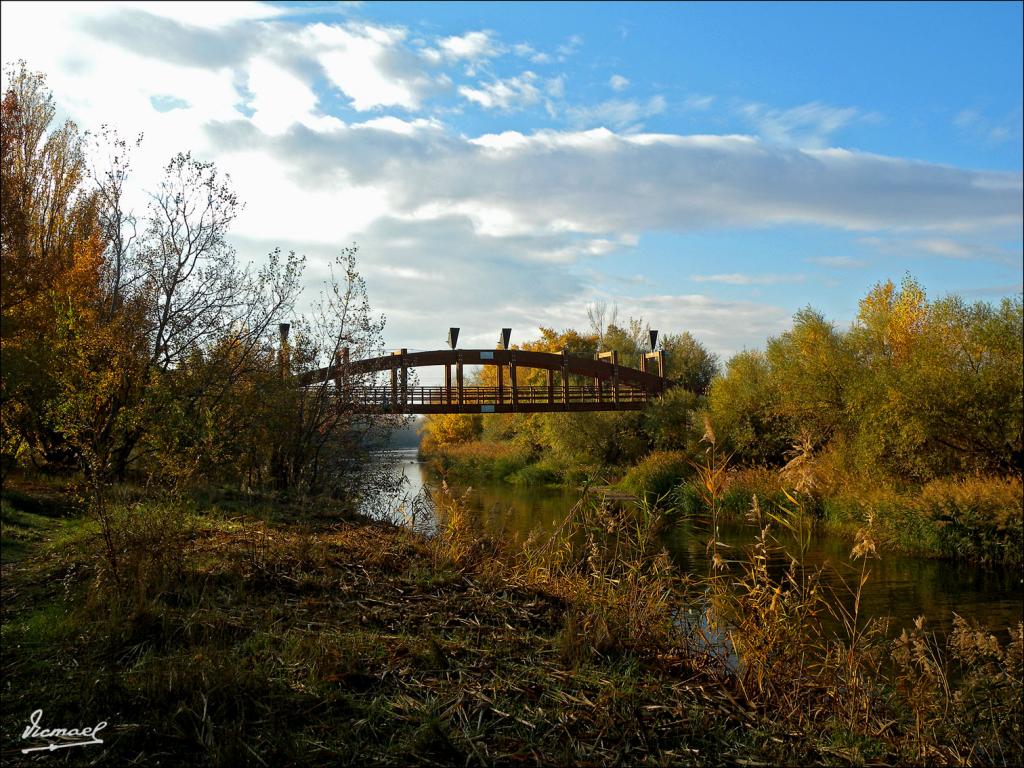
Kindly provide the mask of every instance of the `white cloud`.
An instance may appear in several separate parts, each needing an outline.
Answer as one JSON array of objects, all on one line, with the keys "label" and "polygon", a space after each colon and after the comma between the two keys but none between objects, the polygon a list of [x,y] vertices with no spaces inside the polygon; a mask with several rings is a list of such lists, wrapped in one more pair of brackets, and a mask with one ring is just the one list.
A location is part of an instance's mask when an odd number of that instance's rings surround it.
[{"label": "white cloud", "polygon": [[378,274],[394,276],[403,280],[410,280],[430,282],[437,282],[445,279],[439,270],[428,271],[411,267],[394,266],[385,264],[380,266],[374,265],[370,270],[370,274]]},{"label": "white cloud", "polygon": [[609,80],[609,86],[615,91],[620,92],[629,87],[630,83],[629,79],[619,74],[613,74]]},{"label": "white cloud", "polygon": [[786,283],[800,283],[805,281],[806,276],[802,274],[760,274],[738,273],[728,273],[726,274],[696,275],[690,275],[689,279],[695,282],[707,282],[734,285],[774,285]]},{"label": "white cloud", "polygon": [[760,136],[768,142],[810,148],[822,148],[830,139],[832,134],[857,119],[875,119],[874,116],[866,116],[854,107],[835,107],[817,102],[811,102],[788,109],[777,109],[754,103],[741,107],[740,114],[755,126]]},{"label": "white cloud", "polygon": [[545,92],[550,96],[554,98],[562,98],[565,94],[565,85],[566,79],[565,75],[560,75],[556,77],[548,79],[545,84]]},{"label": "white cloud", "polygon": [[345,243],[388,212],[388,200],[386,191],[371,184],[337,184],[333,186],[311,186],[291,168],[263,152],[245,149],[218,153],[218,166],[230,175],[235,188],[246,205],[233,226],[233,232],[238,236],[269,241],[290,239],[299,236],[306,243]]},{"label": "white cloud", "polygon": [[963,135],[991,144],[998,144],[1015,140],[1019,143],[1022,136],[1022,105],[1018,106],[1005,115],[998,118],[992,118],[975,109],[965,109],[956,114],[953,119],[953,124]]},{"label": "white cloud", "polygon": [[248,106],[253,110],[251,121],[261,130],[270,134],[280,134],[296,122],[324,130],[345,126],[343,122],[333,117],[322,116],[318,117],[313,114],[318,100],[311,88],[300,78],[263,57],[255,57],[248,63],[248,89],[253,94]]},{"label": "white cloud", "polygon": [[[805,224],[854,230],[1020,228],[1022,174],[974,171],[840,150],[802,150],[773,146],[749,137],[654,134],[619,135],[605,128],[579,132],[540,131],[529,136],[513,131],[467,139],[442,131],[419,132],[408,137],[382,132],[339,131],[310,141],[293,132],[276,139],[249,136],[267,152],[290,163],[309,185],[338,183],[324,169],[343,168],[352,183],[382,186],[390,191],[392,211],[437,216],[452,212],[468,216],[494,231],[573,232],[596,235],[647,230],[691,231],[724,226],[754,227],[788,224]],[[212,132],[226,148],[241,141],[236,130],[221,125]]]},{"label": "white cloud", "polygon": [[563,61],[574,54],[579,51],[583,44],[583,39],[581,35],[573,34],[562,44],[557,47],[557,52],[559,56],[559,60]]},{"label": "white cloud", "polygon": [[392,27],[379,27],[366,24],[329,25],[318,23],[306,27],[294,36],[305,55],[315,56],[332,82],[352,99],[352,105],[356,110],[364,111],[379,107],[395,106],[411,109],[419,108],[422,97],[436,84],[415,63],[415,56],[402,46],[406,33],[403,29]]},{"label": "white cloud", "polygon": [[528,43],[519,43],[512,46],[513,52],[518,56],[529,59],[533,63],[543,64],[550,63],[551,59],[550,55],[546,53],[538,51]]},{"label": "white cloud", "polygon": [[[871,236],[861,238],[861,242],[887,254],[907,255],[922,254],[944,258],[963,260],[985,260],[1007,264],[1020,264],[1020,250],[1013,251],[997,245],[983,243],[975,241],[969,242],[948,237],[923,237],[916,238]],[[961,230],[965,227],[950,226],[951,230]]]},{"label": "white cloud", "polygon": [[537,103],[540,99],[540,92],[536,86],[537,75],[529,70],[520,75],[502,80],[495,80],[489,83],[479,83],[478,87],[460,86],[458,92],[466,99],[488,109],[508,111]]},{"label": "white cloud", "polygon": [[683,108],[692,111],[706,111],[712,106],[715,100],[715,96],[695,94],[690,94],[682,103]]},{"label": "white cloud", "polygon": [[496,42],[492,31],[473,31],[461,36],[449,36],[438,41],[438,46],[443,56],[451,60],[466,60],[473,61],[493,57],[500,54],[502,49]]},{"label": "white cloud", "polygon": [[186,23],[193,26],[217,29],[242,21],[271,19],[284,15],[288,9],[259,2],[212,2],[208,0],[164,0],[158,3],[150,2],[97,3],[96,6],[107,6],[114,10],[137,9],[165,18]]},{"label": "white cloud", "polygon": [[620,314],[641,316],[653,327],[664,331],[687,330],[724,361],[737,352],[745,348],[763,347],[766,337],[779,334],[791,325],[792,311],[776,304],[747,301],[724,300],[715,296],[704,294],[649,294],[632,297],[618,297]]},{"label": "white cloud", "polygon": [[408,121],[392,116],[379,117],[350,125],[354,129],[372,129],[386,131],[408,136],[423,130],[442,130],[444,125],[435,119],[418,118]]},{"label": "white cloud", "polygon": [[805,262],[833,268],[858,268],[866,266],[868,262],[866,260],[853,258],[848,256],[823,256],[821,257],[813,257],[805,259]]},{"label": "white cloud", "polygon": [[976,255],[969,247],[962,243],[953,240],[940,238],[915,239],[912,244],[918,249],[934,254],[942,256],[961,259],[966,258],[970,258]]},{"label": "white cloud", "polygon": [[567,109],[566,113],[571,123],[579,127],[602,126],[625,131],[636,131],[642,128],[644,119],[664,112],[666,105],[665,99],[659,94],[646,101],[611,99],[595,105],[575,106]]}]

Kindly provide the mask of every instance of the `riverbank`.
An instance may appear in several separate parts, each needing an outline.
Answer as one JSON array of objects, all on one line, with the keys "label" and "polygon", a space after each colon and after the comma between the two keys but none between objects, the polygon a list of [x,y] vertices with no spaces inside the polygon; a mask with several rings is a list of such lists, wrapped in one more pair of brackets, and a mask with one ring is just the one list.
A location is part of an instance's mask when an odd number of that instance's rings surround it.
[{"label": "riverbank", "polygon": [[[1024,562],[1024,488],[1019,477],[974,476],[936,480],[924,485],[844,478],[844,483],[829,483],[798,494],[778,470],[763,468],[732,468],[722,472],[717,508],[725,519],[738,520],[749,516],[754,496],[765,509],[793,508],[795,497],[820,530],[852,542],[858,530],[871,521],[883,551],[919,557],[953,560],[1010,571],[1019,570]],[[696,470],[683,451],[654,451],[633,466],[605,468],[599,471],[563,467],[552,461],[539,460],[513,443],[472,441],[441,446],[420,457],[438,474],[465,482],[502,482],[518,486],[576,487],[595,478],[615,489],[659,504],[683,516],[696,517],[707,514],[708,506],[700,490]]]},{"label": "riverbank", "polygon": [[[136,499],[112,512],[114,567],[98,527],[56,494],[42,496],[31,490],[5,496],[3,537],[22,542],[3,572],[4,712],[21,727],[41,707],[49,724],[71,727],[107,720],[103,745],[65,751],[62,760],[142,764],[391,765],[540,764],[802,764],[1020,761],[1021,630],[1010,647],[966,627],[948,649],[933,649],[925,631],[892,646],[878,640],[862,621],[846,639],[815,637],[809,591],[754,569],[735,592],[720,578],[687,587],[651,547],[656,516],[628,529],[626,518],[598,505],[582,505],[567,524],[578,533],[600,527],[618,529],[614,549],[584,535],[580,552],[535,546],[517,554],[472,528],[456,499],[441,499],[438,535],[428,540],[397,527],[360,519],[337,519],[323,501],[286,505],[267,500],[210,499],[202,504]],[[751,639],[722,657],[707,646],[711,628],[679,620],[676,606],[696,595],[715,598],[718,611]],[[9,738],[3,745],[4,763],[28,762],[22,742]],[[817,668],[793,660],[814,642],[828,652]],[[960,685],[943,694],[948,659],[967,670]]]}]

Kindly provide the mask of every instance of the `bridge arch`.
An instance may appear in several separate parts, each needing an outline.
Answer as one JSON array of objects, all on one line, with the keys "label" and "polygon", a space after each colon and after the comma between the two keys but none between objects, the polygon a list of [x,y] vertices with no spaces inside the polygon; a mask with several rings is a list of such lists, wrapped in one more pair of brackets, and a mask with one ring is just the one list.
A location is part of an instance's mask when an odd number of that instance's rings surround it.
[{"label": "bridge arch", "polygon": [[[334,365],[304,373],[299,377],[301,385],[310,386],[332,381],[356,412],[451,413],[493,413],[632,410],[642,409],[647,401],[663,392],[668,385],[664,375],[664,352],[645,354],[640,370],[620,365],[615,352],[600,353],[596,360],[567,354],[521,350],[446,349],[415,352],[400,350],[387,355],[355,361],[348,361],[348,351],[343,349]],[[443,365],[446,383],[442,386],[408,386],[408,369]],[[464,381],[464,366],[492,365],[498,367],[497,386],[469,386]],[[518,371],[523,368],[547,371],[547,386],[523,385],[518,382]],[[368,386],[357,382],[362,376],[390,371],[390,384]],[[508,387],[504,383],[504,372],[507,368],[509,377]],[[573,383],[573,377],[581,378],[588,383]]]}]

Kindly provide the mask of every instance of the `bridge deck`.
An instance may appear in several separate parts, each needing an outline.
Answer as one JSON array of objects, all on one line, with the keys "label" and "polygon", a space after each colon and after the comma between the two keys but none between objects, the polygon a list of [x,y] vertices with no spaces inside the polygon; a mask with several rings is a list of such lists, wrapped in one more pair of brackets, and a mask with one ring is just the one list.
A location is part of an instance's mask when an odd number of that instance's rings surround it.
[{"label": "bridge deck", "polygon": [[412,414],[457,413],[521,413],[540,412],[641,410],[652,396],[642,389],[620,388],[618,396],[608,387],[585,386],[574,385],[566,388],[541,386],[517,386],[514,390],[510,387],[476,386],[463,387],[461,404],[456,389],[442,386],[412,386],[395,389],[389,386],[357,386],[346,389],[346,398],[355,412],[370,413],[398,412]]}]

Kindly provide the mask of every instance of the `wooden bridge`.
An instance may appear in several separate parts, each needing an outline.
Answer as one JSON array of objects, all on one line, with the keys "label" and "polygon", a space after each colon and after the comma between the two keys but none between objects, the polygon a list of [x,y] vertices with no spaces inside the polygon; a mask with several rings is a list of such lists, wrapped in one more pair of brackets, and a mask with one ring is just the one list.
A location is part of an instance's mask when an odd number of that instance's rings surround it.
[{"label": "wooden bridge", "polygon": [[[348,349],[341,349],[334,365],[299,375],[300,383],[307,387],[331,383],[352,411],[362,413],[434,414],[439,413],[523,413],[538,412],[638,410],[666,389],[664,351],[647,353],[641,360],[642,370],[619,365],[617,352],[603,352],[591,359],[560,353],[537,352],[511,349],[475,350],[460,349],[413,352],[403,349],[381,357],[350,361]],[[443,365],[445,373],[443,386],[409,386],[409,369]],[[466,386],[463,367],[467,366],[487,365],[496,367],[496,386]],[[546,370],[546,385],[519,385],[520,372],[524,369]],[[365,385],[369,374],[390,373],[390,382],[382,385]]]}]

